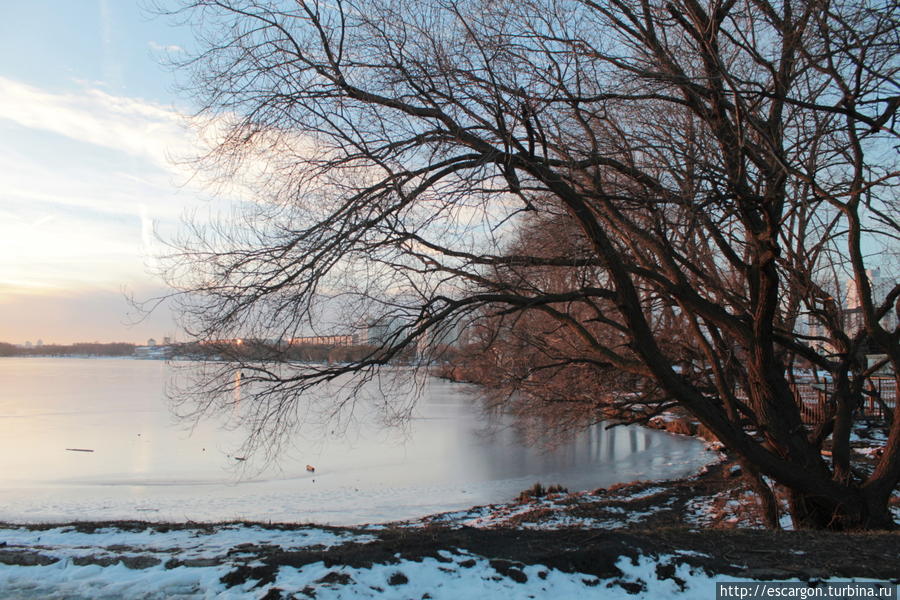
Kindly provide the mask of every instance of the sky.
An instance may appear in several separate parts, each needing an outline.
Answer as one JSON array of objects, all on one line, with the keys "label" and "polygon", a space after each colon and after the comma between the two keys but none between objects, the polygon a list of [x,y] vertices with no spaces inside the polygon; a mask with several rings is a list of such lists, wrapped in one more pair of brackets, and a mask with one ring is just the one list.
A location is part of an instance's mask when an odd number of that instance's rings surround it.
[{"label": "sky", "polygon": [[173,158],[189,156],[195,148],[184,118],[191,112],[190,100],[173,92],[177,76],[162,64],[167,52],[176,58],[192,47],[191,29],[147,12],[140,0],[5,0],[0,25],[0,241],[0,341],[21,344],[26,342],[65,343],[85,341],[145,343],[149,337],[180,336],[168,310],[160,310],[138,323],[126,295],[146,300],[167,291],[159,277],[153,275],[154,257],[164,251],[154,232],[165,235],[176,231],[184,213],[210,203],[203,191],[189,184],[189,172]]}]

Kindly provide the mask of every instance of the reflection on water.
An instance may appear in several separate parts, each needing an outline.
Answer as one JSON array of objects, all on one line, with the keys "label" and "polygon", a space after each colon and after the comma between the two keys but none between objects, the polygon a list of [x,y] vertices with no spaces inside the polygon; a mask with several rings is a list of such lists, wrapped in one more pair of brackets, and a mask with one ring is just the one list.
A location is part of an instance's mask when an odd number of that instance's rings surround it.
[{"label": "reflection on water", "polygon": [[[216,422],[202,422],[193,430],[173,420],[163,394],[171,370],[164,362],[103,359],[0,359],[0,378],[4,392],[0,400],[0,520],[26,521],[117,518],[218,520],[235,519],[330,522],[344,524],[398,519],[509,499],[534,482],[559,483],[573,490],[600,487],[623,481],[685,475],[708,460],[699,442],[637,427],[592,427],[549,451],[524,445],[521,431],[502,421],[492,423],[492,435],[484,435],[485,420],[461,385],[430,379],[406,429],[381,428],[371,412],[359,411],[354,426],[343,435],[319,430],[313,438],[297,438],[279,464],[258,471],[237,459],[242,432],[222,430]],[[65,448],[92,449],[93,453],[71,452]],[[316,473],[306,472],[305,464],[315,465]],[[240,402],[241,385],[234,392]]]},{"label": "reflection on water", "polygon": [[[651,431],[630,427],[618,427],[608,428],[600,423],[577,435],[570,443],[561,444],[550,451],[530,450],[523,451],[525,436],[514,427],[494,431],[490,444],[496,447],[484,457],[490,465],[492,472],[498,477],[511,470],[522,472],[568,472],[586,466],[591,472],[599,464],[609,465],[629,459],[631,455],[644,452],[652,447],[654,436]],[[664,461],[664,456],[657,456],[657,460]]]}]

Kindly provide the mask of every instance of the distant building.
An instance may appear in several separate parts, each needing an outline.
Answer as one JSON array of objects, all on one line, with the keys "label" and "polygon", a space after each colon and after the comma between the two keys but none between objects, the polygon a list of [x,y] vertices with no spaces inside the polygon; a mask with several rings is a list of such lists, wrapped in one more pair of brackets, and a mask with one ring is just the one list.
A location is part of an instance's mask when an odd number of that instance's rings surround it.
[{"label": "distant building", "polygon": [[350,346],[359,343],[356,335],[335,335],[331,336],[305,336],[292,338],[288,341],[290,345],[312,345],[335,346]]},{"label": "distant building", "polygon": [[[882,367],[873,373],[874,376],[879,377],[889,377],[893,376],[893,369],[891,364],[888,360]],[[887,359],[887,354],[867,354],[867,365],[870,369],[883,360]]]},{"label": "distant building", "polygon": [[[860,295],[856,280],[848,280],[847,289],[845,318],[849,329],[854,330],[865,326],[862,312]],[[870,285],[873,303],[877,306],[885,299],[896,283],[894,280],[880,276],[880,269],[873,269],[866,272]],[[897,324],[896,310],[889,310],[880,322],[883,327],[889,331],[893,330]]]},{"label": "distant building", "polygon": [[387,337],[388,331],[388,323],[386,319],[367,322],[362,329],[361,337],[363,344],[377,346],[383,343]]},{"label": "distant building", "polygon": [[[856,331],[865,326],[858,285],[856,279],[851,279],[846,282],[846,293],[839,307],[843,326],[852,337]],[[880,269],[867,270],[866,275],[870,286],[873,302],[876,307],[882,303],[897,282],[887,277],[880,277]],[[811,319],[808,326],[808,334],[815,337],[828,338],[829,332],[823,323],[818,319]],[[897,326],[897,316],[896,311],[892,309],[880,321],[881,325],[890,332]],[[830,343],[822,341],[814,341],[813,345],[830,352],[834,352],[834,348]]]},{"label": "distant building", "polygon": [[157,343],[155,339],[153,338],[148,339],[146,346],[147,345],[148,347],[152,347],[156,346]]},{"label": "distant building", "polygon": [[[135,347],[133,353],[133,357],[139,359],[153,359],[160,360],[169,358],[174,348],[166,346],[149,345]],[[150,341],[155,341],[151,339]]]},{"label": "distant building", "polygon": [[358,336],[360,344],[367,345],[378,346],[383,344],[387,341],[389,337],[398,332],[404,322],[402,319],[396,316],[387,315],[381,317],[373,318],[369,317],[363,320],[358,327],[359,332]]}]

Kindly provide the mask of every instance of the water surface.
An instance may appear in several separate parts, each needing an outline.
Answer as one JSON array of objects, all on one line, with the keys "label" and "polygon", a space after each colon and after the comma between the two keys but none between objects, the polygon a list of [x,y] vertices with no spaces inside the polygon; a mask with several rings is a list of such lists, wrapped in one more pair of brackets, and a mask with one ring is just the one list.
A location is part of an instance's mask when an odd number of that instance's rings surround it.
[{"label": "water surface", "polygon": [[[507,500],[537,481],[562,484],[572,490],[591,489],[625,481],[678,477],[694,471],[711,459],[697,440],[635,427],[607,429],[597,425],[550,451],[527,446],[519,430],[502,421],[489,428],[469,387],[434,379],[429,380],[406,429],[389,429],[365,419],[346,431],[296,438],[275,466],[239,460],[243,432],[221,430],[221,422],[205,421],[193,428],[173,417],[164,391],[173,371],[165,362],[118,359],[3,358],[0,367],[0,520],[20,522],[123,519],[202,521],[238,519],[349,524],[395,520]],[[307,463],[315,466],[315,473],[306,472]]]}]

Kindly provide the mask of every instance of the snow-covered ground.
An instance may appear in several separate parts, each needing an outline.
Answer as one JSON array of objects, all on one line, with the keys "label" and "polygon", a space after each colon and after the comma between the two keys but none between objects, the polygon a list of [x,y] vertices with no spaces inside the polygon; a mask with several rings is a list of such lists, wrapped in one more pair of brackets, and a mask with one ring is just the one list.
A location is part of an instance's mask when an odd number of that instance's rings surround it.
[{"label": "snow-covered ground", "polygon": [[234,524],[217,528],[127,531],[107,527],[84,533],[69,526],[41,531],[20,528],[0,530],[0,562],[10,563],[15,555],[20,564],[0,566],[0,598],[89,599],[135,598],[152,599],[201,599],[313,597],[319,599],[381,598],[385,599],[538,598],[654,599],[714,597],[715,584],[746,579],[710,573],[689,563],[691,558],[706,555],[692,551],[619,558],[615,565],[620,574],[605,578],[578,572],[566,572],[542,565],[492,559],[457,548],[448,548],[417,560],[402,558],[360,566],[334,565],[319,561],[274,566],[257,559],[251,550],[266,546],[285,551],[333,547],[350,542],[367,543],[371,536],[313,528],[287,531]]},{"label": "snow-covered ground", "polygon": [[[633,487],[629,485],[626,492],[616,491],[614,504],[607,504],[590,516],[578,516],[578,506],[596,506],[609,498],[604,491],[552,494],[520,503],[505,503],[475,507],[465,510],[432,515],[410,525],[435,524],[454,527],[496,528],[513,526],[524,529],[551,530],[563,528],[618,529],[641,523],[644,519],[653,515],[673,501],[672,497],[661,497],[666,488],[638,484]],[[659,503],[649,502],[650,506],[635,508],[636,501],[651,500],[660,495]]]},{"label": "snow-covered ground", "polygon": [[28,548],[40,551],[49,550],[53,556],[61,558],[77,558],[81,556],[122,556],[123,552],[158,558],[162,561],[174,558],[190,560],[222,556],[235,548],[249,545],[262,546],[277,546],[285,550],[293,550],[315,546],[327,548],[350,542],[364,543],[375,539],[369,534],[354,535],[343,531],[313,527],[294,529],[265,528],[261,526],[233,524],[194,528],[180,528],[169,530],[150,527],[128,530],[113,525],[93,529],[84,527],[68,526],[40,530],[23,527],[0,529],[0,548]]},{"label": "snow-covered ground", "polygon": [[[56,527],[0,526],[0,599],[189,598],[332,598],[436,599],[445,598],[688,598],[713,597],[716,583],[749,579],[710,572],[702,568],[716,557],[684,547],[656,554],[637,548],[635,556],[614,558],[617,575],[607,577],[496,558],[450,543],[441,549],[409,556],[405,535],[441,540],[440,534],[478,530],[521,531],[535,535],[589,531],[594,538],[635,526],[649,532],[664,511],[681,511],[683,522],[699,527],[742,527],[758,525],[737,509],[754,503],[740,485],[692,496],[703,477],[673,482],[643,482],[590,492],[552,494],[526,501],[487,505],[390,525],[376,524],[350,529],[310,526],[217,525],[113,524],[78,524]],[[343,559],[384,543],[383,534],[393,534],[388,551],[366,561]],[[727,481],[739,481],[727,464],[714,466],[713,481],[725,473]],[[739,516],[730,521],[721,516],[729,511]]]},{"label": "snow-covered ground", "polygon": [[617,565],[625,575],[613,581],[578,573],[566,573],[539,565],[525,565],[508,570],[504,576],[494,568],[487,558],[447,549],[441,553],[441,560],[427,557],[421,561],[400,560],[391,564],[375,564],[367,568],[325,566],[323,561],[298,567],[281,566],[273,581],[260,585],[259,580],[253,579],[231,587],[222,581],[234,567],[229,562],[213,566],[180,566],[167,569],[163,564],[142,568],[130,568],[121,563],[106,567],[95,565],[80,566],[68,557],[50,565],[32,566],[5,566],[0,571],[0,598],[37,597],[48,599],[102,598],[262,598],[275,589],[290,593],[313,592],[316,599],[371,598],[425,598],[454,600],[479,597],[492,598],[620,598],[627,593],[621,584],[644,591],[638,598],[692,597],[709,594],[717,579],[683,564],[677,567],[676,575],[684,581],[684,590],[672,579],[659,580],[656,575],[658,564],[670,562],[672,557],[641,557],[635,565],[625,557]]},{"label": "snow-covered ground", "polygon": [[245,597],[253,585],[238,586],[232,589],[220,580],[238,565],[246,563],[247,549],[254,547],[274,547],[287,552],[312,547],[324,549],[349,542],[365,543],[374,539],[371,535],[350,533],[314,527],[286,530],[244,525],[222,525],[213,527],[181,528],[167,531],[149,527],[136,530],[127,530],[112,526],[90,530],[70,526],[41,530],[22,528],[0,529],[0,564],[0,585],[0,598],[228,598]]}]

